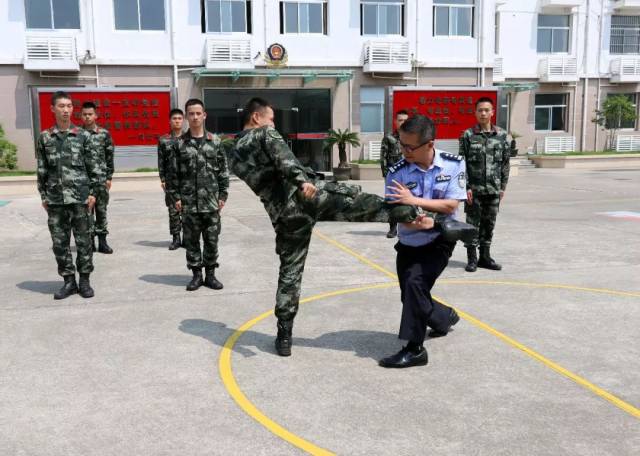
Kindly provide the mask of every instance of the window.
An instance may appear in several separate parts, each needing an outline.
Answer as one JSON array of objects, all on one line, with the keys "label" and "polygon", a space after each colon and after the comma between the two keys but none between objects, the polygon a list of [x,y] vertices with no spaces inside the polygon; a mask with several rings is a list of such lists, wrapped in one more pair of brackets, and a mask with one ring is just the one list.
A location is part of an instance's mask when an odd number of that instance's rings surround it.
[{"label": "window", "polygon": [[[637,112],[637,108],[636,93],[608,93],[607,98],[615,96],[623,96],[630,100]],[[621,120],[621,126],[613,128],[631,129],[635,129],[636,125],[636,120],[635,119],[631,120]],[[606,128],[609,128],[608,124]]]},{"label": "window", "polygon": [[280,1],[280,33],[295,34],[326,34],[327,3],[323,0],[310,0],[302,2],[290,2]]},{"label": "window", "polygon": [[473,37],[474,0],[433,0],[433,16],[434,20],[433,27],[433,36],[460,36]]},{"label": "window", "polygon": [[569,53],[570,18],[570,15],[538,15],[537,44],[537,52],[544,53]]},{"label": "window", "polygon": [[118,30],[156,30],[165,31],[165,17],[164,0],[114,0],[114,12],[115,28]]},{"label": "window", "polygon": [[540,131],[565,131],[565,122],[567,103],[567,94],[535,94],[535,130]]},{"label": "window", "polygon": [[26,20],[27,28],[32,29],[80,29],[80,17],[78,0],[25,0]]},{"label": "window", "polygon": [[505,130],[509,131],[509,127],[510,103],[510,93],[504,90],[498,91],[498,97],[497,102],[498,106],[497,113],[497,125]]},{"label": "window", "polygon": [[205,5],[205,15],[203,22],[203,31],[215,33],[229,33],[234,32],[247,33],[251,33],[251,1],[247,0],[201,0]]},{"label": "window", "polygon": [[384,87],[361,87],[360,92],[360,120],[361,132],[384,132]]},{"label": "window", "polygon": [[610,53],[615,54],[640,54],[640,16],[617,16],[613,15],[611,19],[611,30]]},{"label": "window", "polygon": [[361,0],[360,9],[361,35],[404,35],[404,0]]}]

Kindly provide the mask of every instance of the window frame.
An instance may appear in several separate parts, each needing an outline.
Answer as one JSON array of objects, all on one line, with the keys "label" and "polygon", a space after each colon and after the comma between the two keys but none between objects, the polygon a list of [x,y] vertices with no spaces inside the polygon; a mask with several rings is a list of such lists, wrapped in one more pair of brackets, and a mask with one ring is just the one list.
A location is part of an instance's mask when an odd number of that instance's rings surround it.
[{"label": "window frame", "polygon": [[[538,54],[557,55],[570,55],[572,48],[572,19],[571,15],[563,14],[537,14],[536,33],[536,51]],[[568,18],[568,26],[539,26],[539,20],[540,16],[564,16]],[[567,51],[553,51],[554,37],[554,30],[567,30]],[[538,38],[541,29],[547,30],[551,30],[551,51],[540,51],[538,48]]]},{"label": "window frame", "polygon": [[[302,35],[325,36],[328,34],[328,0],[279,0],[280,16],[280,35]],[[322,32],[300,32],[300,8],[301,4],[316,4],[321,5],[322,17],[321,21],[322,27]],[[286,4],[297,4],[297,15],[298,19],[297,24],[297,32],[291,32],[287,31],[286,10]]]},{"label": "window frame", "polygon": [[[615,14],[611,16],[610,30],[609,28],[610,41],[609,52],[612,55],[640,55],[640,15],[635,15]],[[639,43],[635,45],[636,47],[635,52],[624,52],[625,43],[624,42],[625,37],[624,30],[629,30],[629,28],[625,28],[618,25],[614,27],[613,20],[614,17],[634,17],[639,18],[638,21],[639,21],[637,26],[630,29],[635,29],[636,33],[635,37]],[[619,45],[613,43],[613,34],[614,28],[615,28],[623,31],[622,38],[623,42]],[[622,52],[612,50],[613,46],[619,46],[622,48]]]},{"label": "window frame", "polygon": [[166,33],[167,31],[167,0],[162,0],[164,21],[164,29],[142,29],[140,7],[140,0],[126,0],[129,1],[136,1],[137,3],[138,25],[138,29],[118,29],[117,27],[115,15],[116,14],[115,9],[115,0],[112,1],[113,11],[113,28],[114,32],[121,33],[153,33],[151,34]]},{"label": "window frame", "polygon": [[[535,93],[534,98],[534,131],[542,133],[563,132],[568,132],[567,112],[569,105],[569,93]],[[561,95],[564,99],[564,104],[550,105],[536,105],[535,98],[538,95]],[[536,124],[536,117],[538,109],[547,109],[549,113],[548,120],[548,129],[538,130]],[[553,108],[563,108],[563,129],[553,130]]]},{"label": "window frame", "polygon": [[[386,2],[373,0],[360,0],[360,36],[365,37],[405,37],[405,28],[406,0],[394,0]],[[399,33],[380,33],[380,16],[379,12],[381,6],[400,6],[399,19]],[[376,34],[371,34],[365,33],[364,22],[364,5],[371,5],[376,7]]]},{"label": "window frame", "polygon": [[[441,3],[433,3],[432,14],[433,22],[432,37],[438,39],[474,39],[476,30],[475,24],[476,18],[476,1],[474,0],[472,4]],[[470,31],[470,35],[451,35],[452,18],[451,9],[471,9]],[[437,34],[437,23],[438,25],[436,10],[438,8],[443,8],[448,10],[448,15],[447,34]]]},{"label": "window frame", "polygon": [[76,0],[78,8],[78,17],[79,21],[78,28],[56,28],[54,21],[55,19],[53,3],[54,0],[48,0],[50,6],[49,10],[51,22],[51,28],[37,28],[29,27],[27,21],[27,0],[22,2],[24,7],[25,19],[25,30],[30,31],[39,31],[60,32],[83,31],[82,6],[80,0]]},{"label": "window frame", "polygon": [[[209,27],[209,0],[201,0],[204,5],[205,12],[204,17],[204,34],[225,35],[251,35],[251,21],[249,17],[252,12],[249,8],[249,4],[252,0],[219,0],[221,8],[224,1],[233,2],[243,3],[244,7],[244,13],[243,15],[245,28],[243,32],[231,31],[226,32],[224,31],[210,31],[208,27]],[[222,17],[222,10],[219,12],[221,13],[220,17]],[[221,30],[222,28],[222,21],[221,23]]]},{"label": "window frame", "polygon": [[[366,134],[383,134],[385,130],[385,89],[383,86],[360,86],[360,98],[359,102],[360,114],[360,132]],[[380,125],[383,130],[377,131],[367,131],[363,130],[362,121],[362,105],[377,106],[381,107],[380,121]],[[367,89],[378,89],[382,91],[382,100],[378,102],[366,101],[362,101],[362,88]]]}]

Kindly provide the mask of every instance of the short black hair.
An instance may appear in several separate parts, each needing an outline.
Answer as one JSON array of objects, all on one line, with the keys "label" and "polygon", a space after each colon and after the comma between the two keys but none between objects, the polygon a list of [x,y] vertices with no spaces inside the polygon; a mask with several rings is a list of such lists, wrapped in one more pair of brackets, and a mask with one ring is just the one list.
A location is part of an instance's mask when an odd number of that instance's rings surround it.
[{"label": "short black hair", "polygon": [[179,115],[183,117],[184,117],[184,113],[181,109],[177,108],[175,108],[170,111],[169,116],[170,120],[174,115]]},{"label": "short black hair", "polygon": [[399,115],[405,115],[409,116],[409,114],[407,110],[403,109],[398,111],[397,110],[395,117],[396,115],[396,119]]},{"label": "short black hair", "polygon": [[434,140],[436,136],[436,127],[433,121],[428,117],[421,115],[417,115],[408,119],[400,126],[399,130],[405,133],[418,134],[421,143],[425,143]]},{"label": "short black hair", "polygon": [[198,105],[202,106],[203,110],[205,110],[205,106],[202,100],[195,98],[190,98],[185,104],[185,112],[187,112],[189,108],[189,107],[193,106]]},{"label": "short black hair", "polygon": [[95,112],[97,109],[97,107],[95,103],[91,101],[85,101],[82,105],[82,109],[93,109]]},{"label": "short black hair", "polygon": [[241,122],[243,126],[249,123],[250,120],[253,113],[261,111],[267,108],[273,108],[271,104],[265,99],[258,97],[254,97],[249,100],[245,105],[242,111],[241,116]]},{"label": "short black hair", "polygon": [[71,97],[69,93],[65,91],[57,91],[52,95],[51,100],[51,106],[55,106],[58,100],[61,99],[66,99],[71,100]]},{"label": "short black hair", "polygon": [[487,97],[480,97],[476,102],[475,106],[476,110],[477,108],[480,103],[484,103],[487,102],[491,104],[493,109],[494,105],[494,101],[491,98]]}]

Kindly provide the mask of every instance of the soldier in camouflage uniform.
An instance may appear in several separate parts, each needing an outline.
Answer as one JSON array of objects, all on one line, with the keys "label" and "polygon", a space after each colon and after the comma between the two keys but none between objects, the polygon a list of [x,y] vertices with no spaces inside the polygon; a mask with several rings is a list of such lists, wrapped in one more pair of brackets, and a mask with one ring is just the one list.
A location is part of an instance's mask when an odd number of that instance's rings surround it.
[{"label": "soldier in camouflage uniform", "polygon": [[[393,165],[403,158],[403,156],[399,142],[399,135],[398,131],[400,127],[408,118],[408,112],[405,110],[401,110],[396,113],[395,122],[395,131],[391,134],[386,134],[381,143],[380,159],[383,178],[386,177],[389,167]],[[394,238],[397,234],[397,224],[390,221],[390,228],[386,236],[388,238]]]},{"label": "soldier in camouflage uniform", "polygon": [[[204,125],[206,114],[203,102],[194,98],[186,102],[185,107],[189,128],[173,146],[173,158],[170,173],[169,195],[177,210],[182,213],[184,240],[188,268],[192,270],[193,278],[187,286],[187,291],[195,291],[203,285],[216,290],[222,289],[224,285],[215,278],[215,269],[218,265],[218,238],[221,228],[220,213],[228,197],[229,177],[226,157],[219,137],[206,131]],[[207,274],[203,282],[202,270],[203,266]],[[201,235],[203,239],[203,250],[201,253],[200,242]]]},{"label": "soldier in camouflage uniform", "polygon": [[[459,154],[465,157],[468,177],[467,182],[467,200],[465,204],[466,222],[475,226],[479,229],[479,237],[470,244],[466,244],[468,260],[466,271],[473,272],[479,267],[495,270],[500,270],[501,266],[493,260],[490,254],[490,247],[500,203],[504,195],[509,177],[510,163],[510,148],[505,131],[490,123],[494,111],[492,99],[486,98],[480,98],[476,104],[476,117],[478,124],[464,132],[459,141]],[[476,249],[479,244],[480,250],[479,259]]]},{"label": "soldier in camouflage uniform", "polygon": [[97,251],[106,254],[112,254],[113,250],[108,244],[106,238],[108,233],[107,208],[109,201],[109,196],[114,170],[114,145],[109,131],[96,125],[97,113],[97,106],[92,102],[88,101],[82,104],[82,111],[83,127],[90,135],[94,151],[96,155],[95,159],[100,168],[100,175],[102,183],[97,190],[95,195],[96,199],[96,203],[90,215],[90,228],[93,251],[96,251],[95,244],[95,236],[99,238]]},{"label": "soldier in camouflage uniform", "polygon": [[316,221],[388,222],[392,219],[403,222],[415,221],[418,217],[417,207],[411,206],[388,206],[380,196],[365,193],[357,186],[319,180],[313,171],[303,167],[290,150],[281,136],[273,127],[273,110],[265,99],[253,98],[243,110],[244,130],[237,136],[235,146],[228,148],[230,170],[251,188],[263,203],[276,233],[276,252],[280,258],[280,267],[275,309],[278,333],[275,344],[278,354],[288,357],[291,353],[291,337],[293,321],[298,309],[303,271],[313,228]]},{"label": "soldier in camouflage uniform", "polygon": [[172,160],[172,152],[175,142],[179,139],[182,134],[182,127],[184,118],[184,114],[182,110],[176,108],[170,111],[170,118],[171,134],[160,136],[157,149],[158,157],[158,170],[162,188],[165,193],[165,203],[168,209],[169,217],[169,227],[172,238],[172,242],[169,247],[169,250],[175,250],[181,247],[181,235],[182,227],[181,214],[176,209],[170,198],[167,187],[168,175]]},{"label": "soldier in camouflage uniform", "polygon": [[[89,278],[93,268],[88,211],[95,205],[95,194],[102,182],[100,176],[100,169],[95,160],[95,154],[89,134],[83,130],[70,124],[73,105],[70,96],[64,92],[55,92],[50,103],[56,119],[56,125],[42,132],[38,139],[36,148],[37,162],[37,185],[41,198],[43,208],[47,211],[49,228],[53,244],[53,250],[58,266],[58,273],[64,278],[64,284],[60,290],[54,294],[54,299],[63,299],[78,292],[84,298],[94,297],[94,291],[91,287]],[[76,281],[75,272],[70,246],[71,232],[74,236],[77,250],[76,266],[80,276],[79,285]]]}]

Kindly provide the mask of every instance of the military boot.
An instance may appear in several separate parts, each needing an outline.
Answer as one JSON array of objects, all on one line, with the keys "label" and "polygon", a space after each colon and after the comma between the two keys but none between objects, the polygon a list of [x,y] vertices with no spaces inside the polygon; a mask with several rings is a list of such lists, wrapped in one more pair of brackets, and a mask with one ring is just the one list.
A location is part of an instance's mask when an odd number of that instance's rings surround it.
[{"label": "military boot", "polygon": [[180,248],[182,244],[181,241],[180,234],[175,234],[174,233],[172,242],[169,247],[169,250],[176,250]]},{"label": "military boot", "polygon": [[206,268],[206,276],[204,281],[204,285],[211,289],[218,290],[223,289],[223,285],[215,276],[215,268]]},{"label": "military boot", "polygon": [[477,251],[475,246],[468,246],[467,249],[467,254],[468,262],[465,268],[466,272],[474,272],[476,271],[478,266],[478,262]]},{"label": "military boot", "polygon": [[107,243],[106,238],[106,234],[99,234],[98,237],[98,252],[105,254],[111,254],[114,252],[111,248]]},{"label": "military boot", "polygon": [[292,332],[293,320],[284,320],[278,319],[277,326],[277,337],[275,341],[275,347],[278,355],[285,357],[291,355],[292,337]]},{"label": "military boot", "polygon": [[397,235],[397,223],[393,222],[390,222],[390,226],[389,230],[386,235],[387,238],[395,238]]},{"label": "military boot", "polygon": [[91,286],[89,278],[91,274],[85,274],[81,273],[78,287],[79,289],[79,294],[84,298],[90,298],[94,296],[94,291]]},{"label": "military boot", "polygon": [[481,245],[480,250],[480,257],[478,263],[478,267],[493,270],[502,270],[502,265],[498,264],[491,258],[490,253],[490,247],[488,246],[482,247]]},{"label": "military boot", "polygon": [[186,288],[187,291],[194,291],[201,287],[203,284],[202,268],[194,268],[192,269],[193,277],[192,279],[189,283]]},{"label": "military boot", "polygon": [[64,299],[78,292],[78,289],[76,281],[75,274],[71,275],[64,276],[64,284],[59,291],[54,294],[54,299],[59,300]]}]

